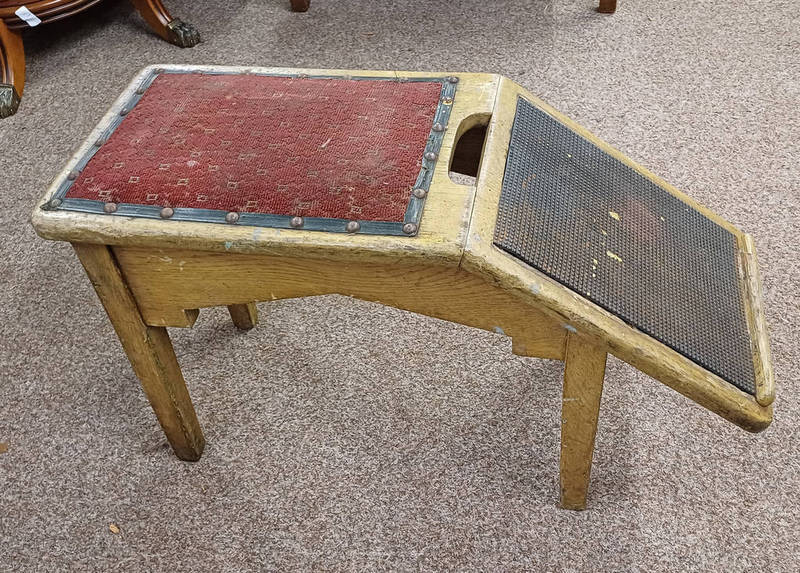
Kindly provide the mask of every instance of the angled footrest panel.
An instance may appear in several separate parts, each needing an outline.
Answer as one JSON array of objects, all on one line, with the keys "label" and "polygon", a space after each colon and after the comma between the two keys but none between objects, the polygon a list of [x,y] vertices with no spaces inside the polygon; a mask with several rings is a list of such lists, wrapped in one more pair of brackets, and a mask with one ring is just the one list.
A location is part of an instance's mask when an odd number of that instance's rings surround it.
[{"label": "angled footrest panel", "polygon": [[509,80],[502,79],[485,146],[463,266],[494,281],[560,318],[565,329],[601,340],[610,352],[748,430],[758,431],[770,424],[774,388],[752,240],[725,220],[701,206]]},{"label": "angled footrest panel", "polygon": [[544,273],[748,393],[755,395],[755,377],[735,235],[697,210],[520,96],[517,104],[499,206],[494,242],[497,246]]}]

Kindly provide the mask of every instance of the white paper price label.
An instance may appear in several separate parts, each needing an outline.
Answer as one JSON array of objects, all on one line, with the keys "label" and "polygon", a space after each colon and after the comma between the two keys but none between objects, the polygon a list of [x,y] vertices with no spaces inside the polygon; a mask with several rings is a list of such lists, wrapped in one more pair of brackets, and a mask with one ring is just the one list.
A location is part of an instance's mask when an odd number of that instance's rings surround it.
[{"label": "white paper price label", "polygon": [[42,21],[25,6],[22,6],[16,10],[15,13],[19,18],[27,23],[31,27],[38,26]]}]

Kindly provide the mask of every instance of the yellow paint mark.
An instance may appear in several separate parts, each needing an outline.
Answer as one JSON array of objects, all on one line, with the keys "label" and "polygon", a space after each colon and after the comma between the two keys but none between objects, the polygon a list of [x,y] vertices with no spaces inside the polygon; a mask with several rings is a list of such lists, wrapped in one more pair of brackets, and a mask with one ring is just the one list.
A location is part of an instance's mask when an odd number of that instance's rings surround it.
[{"label": "yellow paint mark", "polygon": [[660,220],[663,221],[665,221],[665,218],[662,216],[660,216]]},{"label": "yellow paint mark", "polygon": [[534,174],[532,174],[524,180],[522,184],[522,188],[525,189],[529,186],[527,185],[537,176]]},{"label": "yellow paint mark", "polygon": [[607,232],[605,230],[601,230],[602,235],[607,236]]},{"label": "yellow paint mark", "polygon": [[568,153],[565,155],[569,158],[573,157],[572,156],[572,155]]},{"label": "yellow paint mark", "polygon": [[596,266],[598,265],[598,260],[595,258],[593,258],[593,265]]},{"label": "yellow paint mark", "polygon": [[609,258],[610,258],[620,263],[623,263],[623,259],[616,254],[608,250],[607,249],[606,254]]},{"label": "yellow paint mark", "polygon": [[120,533],[120,529],[116,524],[112,523],[110,524],[109,525],[109,530],[114,534],[118,534]]},{"label": "yellow paint mark", "polygon": [[610,217],[618,221],[620,220],[620,216],[617,212],[613,211],[610,211],[608,212]]}]

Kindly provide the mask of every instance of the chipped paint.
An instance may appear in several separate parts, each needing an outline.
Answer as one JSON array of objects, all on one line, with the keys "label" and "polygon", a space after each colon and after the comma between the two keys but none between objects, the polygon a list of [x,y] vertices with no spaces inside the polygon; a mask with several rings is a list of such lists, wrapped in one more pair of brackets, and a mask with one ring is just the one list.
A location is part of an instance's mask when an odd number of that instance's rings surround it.
[{"label": "chipped paint", "polygon": [[577,329],[571,325],[569,324],[564,323],[563,326],[566,330],[572,333],[577,333]]},{"label": "chipped paint", "polygon": [[532,174],[524,180],[523,179],[522,187],[523,189],[527,189],[528,185],[532,180],[536,178],[536,174]]},{"label": "chipped paint", "polygon": [[529,288],[530,292],[537,295],[540,294],[541,290],[541,285],[537,283],[533,283]]},{"label": "chipped paint", "polygon": [[609,258],[610,258],[620,263],[623,263],[623,259],[621,257],[607,249],[606,254]]},{"label": "chipped paint", "polygon": [[620,220],[620,216],[617,212],[613,211],[609,211],[608,213],[610,217],[618,221]]},{"label": "chipped paint", "polygon": [[231,241],[227,241],[224,243],[226,251],[227,250],[229,250],[233,244],[233,242]]},{"label": "chipped paint", "polygon": [[498,326],[494,326],[493,328],[494,332],[498,334],[505,335],[504,329],[502,327]]},{"label": "chipped paint", "polygon": [[159,260],[163,262],[170,263],[172,262],[172,258],[168,256],[163,256],[159,257]]}]

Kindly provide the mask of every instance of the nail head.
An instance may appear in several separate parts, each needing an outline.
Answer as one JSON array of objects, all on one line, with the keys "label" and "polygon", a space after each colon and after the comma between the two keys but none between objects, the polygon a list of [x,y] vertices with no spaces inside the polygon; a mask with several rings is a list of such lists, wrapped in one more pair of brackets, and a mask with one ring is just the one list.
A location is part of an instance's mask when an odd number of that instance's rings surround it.
[{"label": "nail head", "polygon": [[294,216],[290,221],[290,226],[293,228],[302,228],[304,224],[304,222],[303,218],[299,216]]},{"label": "nail head", "polygon": [[108,202],[104,204],[103,209],[105,213],[112,213],[116,212],[118,208],[117,204],[116,204],[112,202]]},{"label": "nail head", "polygon": [[48,202],[48,206],[53,209],[55,209],[61,206],[62,202],[63,201],[59,198],[53,198]]},{"label": "nail head", "polygon": [[432,128],[434,132],[443,132],[445,129],[444,125],[438,122],[434,124]]},{"label": "nail head", "polygon": [[357,221],[349,221],[346,226],[346,231],[349,233],[354,233],[360,230],[360,223]]},{"label": "nail head", "polygon": [[165,207],[161,209],[160,214],[161,218],[167,219],[172,217],[174,214],[174,209],[170,207]]},{"label": "nail head", "polygon": [[240,218],[240,217],[239,213],[235,212],[230,212],[226,214],[225,219],[227,223],[233,224],[238,222]]},{"label": "nail head", "polygon": [[416,233],[418,228],[416,224],[412,223],[408,223],[404,224],[402,229],[404,233],[408,235],[412,235]]},{"label": "nail head", "polygon": [[412,193],[415,198],[421,199],[425,198],[428,192],[426,189],[420,188],[415,188]]},{"label": "nail head", "polygon": [[434,152],[430,151],[424,154],[425,159],[432,161],[436,160],[438,155]]}]

